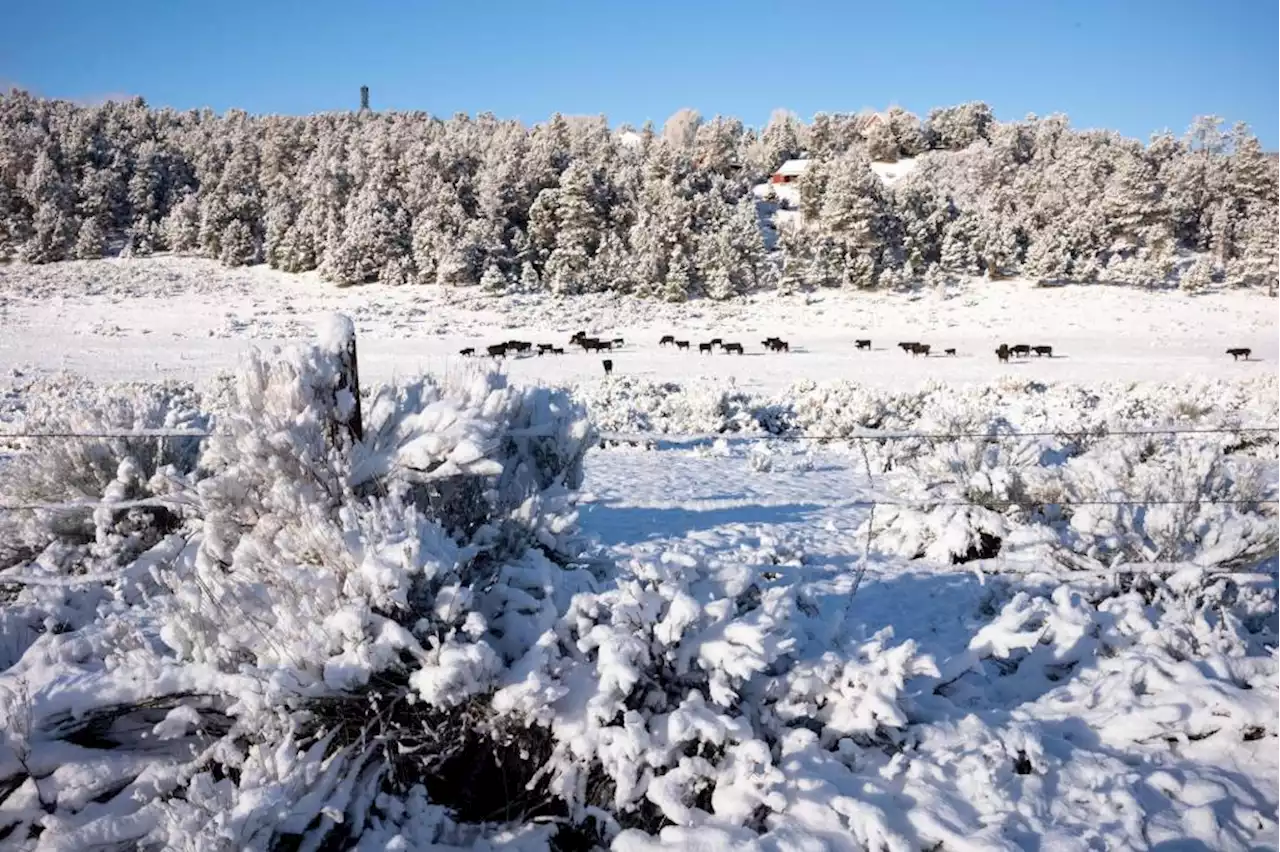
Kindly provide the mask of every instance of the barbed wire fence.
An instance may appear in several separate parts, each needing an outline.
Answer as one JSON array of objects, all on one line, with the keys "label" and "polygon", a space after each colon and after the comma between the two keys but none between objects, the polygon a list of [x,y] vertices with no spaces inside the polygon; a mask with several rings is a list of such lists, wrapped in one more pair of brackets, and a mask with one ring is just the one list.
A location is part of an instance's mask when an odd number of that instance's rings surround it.
[{"label": "barbed wire fence", "polygon": [[[600,445],[623,444],[654,446],[723,440],[731,442],[848,442],[858,444],[869,481],[872,477],[866,443],[914,441],[957,441],[968,440],[995,442],[1051,437],[1103,439],[1113,437],[1188,436],[1223,434],[1280,436],[1280,426],[1221,426],[1217,427],[1147,427],[1124,429],[1062,429],[1029,431],[955,431],[941,432],[869,430],[839,433],[808,433],[804,432],[762,433],[725,432],[719,433],[598,432]],[[213,430],[145,428],[141,429],[105,429],[86,431],[0,431],[0,442],[12,440],[102,440],[136,438],[175,439],[208,438],[216,434]],[[0,503],[0,511],[117,508],[122,509],[175,504],[194,505],[190,498],[158,496],[126,501],[102,501],[84,500],[60,502]],[[979,504],[972,501],[875,499],[847,502],[850,507],[876,507],[927,508],[941,506],[983,506],[987,508],[1031,508],[1044,505],[1043,501],[1022,500],[992,501]],[[1182,500],[1121,499],[1076,500],[1054,503],[1063,506],[1242,504],[1277,504],[1275,499],[1252,500],[1244,499],[1232,500],[1201,498]],[[523,437],[538,437],[537,429],[520,431]]]}]

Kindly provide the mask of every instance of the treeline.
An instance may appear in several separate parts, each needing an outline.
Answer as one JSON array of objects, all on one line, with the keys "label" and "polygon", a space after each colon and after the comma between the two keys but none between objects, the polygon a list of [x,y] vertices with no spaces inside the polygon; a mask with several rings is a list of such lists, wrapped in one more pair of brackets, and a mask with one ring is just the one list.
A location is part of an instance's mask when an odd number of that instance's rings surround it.
[{"label": "treeline", "polygon": [[[924,120],[897,108],[880,114],[819,115],[807,124],[781,111],[759,132],[733,119],[680,111],[660,129],[609,128],[606,119],[557,116],[531,128],[487,114],[442,119],[422,113],[336,113],[297,117],[150,109],[141,99],[85,107],[15,91],[0,97],[0,258],[38,263],[108,254],[197,253],[233,266],[263,262],[286,271],[316,270],[340,284],[379,281],[566,293],[612,291],[669,299],[724,298],[766,287],[878,287],[980,274],[1196,287],[1215,282],[1274,287],[1277,259],[1277,164],[1242,125],[1225,134],[1218,119],[1199,119],[1185,139],[1159,134],[1146,145],[1104,131],[1072,132],[1063,116],[998,123],[984,103],[935,110]],[[813,162],[798,184],[803,227],[781,229],[775,252],[768,251],[752,189],[787,159],[805,154]],[[890,188],[871,171],[868,162],[920,156],[915,170]]]}]

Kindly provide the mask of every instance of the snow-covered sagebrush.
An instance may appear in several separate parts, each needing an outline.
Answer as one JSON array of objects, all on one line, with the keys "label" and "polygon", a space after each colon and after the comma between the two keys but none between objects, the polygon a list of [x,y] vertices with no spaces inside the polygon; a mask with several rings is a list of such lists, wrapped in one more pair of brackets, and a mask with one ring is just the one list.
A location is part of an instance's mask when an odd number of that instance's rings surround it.
[{"label": "snow-covered sagebrush", "polygon": [[[399,750],[418,737],[418,768],[439,765],[453,744],[441,727],[460,706],[494,688],[497,677],[554,622],[575,590],[591,588],[594,576],[572,563],[580,547],[569,499],[593,433],[580,408],[560,392],[510,387],[493,374],[477,374],[443,385],[427,380],[377,391],[366,400],[366,435],[356,442],[345,436],[352,400],[339,387],[335,355],[315,347],[247,358],[212,435],[167,480],[173,500],[191,511],[148,549],[114,540],[115,562],[91,577],[60,555],[82,534],[37,515],[27,523],[43,532],[44,551],[6,566],[4,587],[20,589],[6,611],[6,637],[23,632],[0,683],[6,704],[5,798],[0,807],[0,831],[21,842],[59,848],[134,841],[169,848],[240,848],[337,835],[354,838],[369,819],[390,831],[424,792],[412,792]],[[19,456],[5,485],[22,497],[125,499],[156,465],[122,457],[115,480],[102,473],[98,454],[36,449]],[[86,493],[42,493],[41,465],[60,464],[66,481],[98,483]],[[377,701],[422,708],[407,715],[361,717]],[[432,839],[469,836],[439,811]],[[92,756],[86,737],[104,754],[91,774],[71,769]],[[49,600],[51,588],[80,617],[68,620]],[[116,428],[177,426],[138,416]],[[377,805],[403,781],[401,804]],[[452,732],[465,731],[476,714],[458,714]],[[68,417],[73,424],[92,420],[92,411]],[[69,768],[49,777],[50,760]],[[74,689],[57,686],[74,673]]]},{"label": "snow-covered sagebrush", "polygon": [[[250,355],[235,376],[203,399],[179,388],[134,396],[118,426],[208,428],[213,435],[161,464],[127,437],[108,466],[85,452],[20,445],[0,492],[53,482],[41,466],[56,464],[79,490],[25,493],[24,500],[161,498],[174,514],[159,531],[104,515],[68,528],[54,511],[17,513],[31,544],[0,567],[7,648],[0,676],[0,840],[22,849],[466,848],[497,849],[1013,849],[1036,845],[1142,847],[1190,837],[1213,849],[1244,850],[1276,841],[1276,591],[1273,577],[1223,572],[1275,553],[1262,500],[1274,495],[1275,442],[1265,436],[1107,436],[1121,424],[1258,423],[1276,386],[1097,390],[1009,384],[960,392],[938,386],[902,396],[843,385],[802,385],[789,399],[610,380],[581,394],[516,386],[483,371],[371,389],[362,396],[363,436],[349,434],[354,402],[336,368],[341,335],[318,346]],[[879,498],[905,505],[876,512],[871,562],[902,569],[854,590],[852,564],[801,537],[770,536],[745,523],[642,543],[617,562],[582,535],[576,495],[598,428],[726,434],[712,454],[733,452],[733,436],[973,431],[988,438],[877,440],[847,456]],[[1256,501],[1107,516],[1067,504],[1119,492],[1155,502],[1165,492]],[[955,580],[946,563],[993,545],[1005,556],[1020,548],[1037,576]],[[1046,578],[1053,568],[1110,565],[1122,557],[1200,563],[1168,577]],[[753,479],[806,474],[762,450]],[[69,397],[27,425],[87,417]],[[896,608],[917,611],[917,619],[881,618]]]}]

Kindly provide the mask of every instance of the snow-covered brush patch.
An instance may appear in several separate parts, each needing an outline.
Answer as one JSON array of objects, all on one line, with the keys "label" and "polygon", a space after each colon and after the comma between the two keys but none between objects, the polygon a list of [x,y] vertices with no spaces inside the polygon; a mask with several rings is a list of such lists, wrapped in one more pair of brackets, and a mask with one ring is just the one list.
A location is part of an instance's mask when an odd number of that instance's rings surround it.
[{"label": "snow-covered brush patch", "polygon": [[[583,455],[595,439],[583,411],[562,392],[510,387],[497,375],[479,374],[440,384],[427,379],[369,395],[364,439],[351,439],[352,398],[342,388],[337,337],[323,346],[250,356],[224,394],[213,436],[162,471],[156,456],[100,460],[101,453],[25,454],[16,459],[20,497],[122,499],[163,471],[191,515],[145,552],[118,537],[98,543],[113,547],[117,571],[86,577],[75,565],[22,558],[3,578],[19,588],[5,615],[34,621],[8,656],[0,684],[12,719],[0,763],[0,831],[9,838],[58,848],[133,842],[170,848],[236,848],[357,839],[363,828],[423,833],[430,840],[469,842],[489,832],[482,826],[461,830],[441,809],[406,813],[424,794],[410,788],[455,757],[458,741],[471,743],[464,763],[482,762],[501,743],[477,699],[566,611],[573,593],[592,588],[597,578],[573,563],[581,548],[569,496],[581,481]],[[68,421],[70,426],[150,427],[189,425],[132,399],[130,423],[90,411]],[[64,464],[64,479],[94,484],[87,494],[38,491],[56,484],[39,465]],[[66,538],[45,514],[26,521],[50,539]],[[50,588],[79,617],[70,620],[47,605]],[[45,778],[52,764],[66,764],[65,777]],[[522,816],[484,812],[487,821]]]},{"label": "snow-covered brush patch", "polygon": [[784,411],[759,397],[731,386],[705,380],[684,384],[656,382],[629,376],[620,376],[578,386],[574,390],[574,397],[586,405],[599,429],[606,433],[713,433],[780,434],[789,428]]},{"label": "snow-covered brush patch", "polygon": [[1007,380],[991,385],[960,388],[939,384],[908,392],[895,392],[840,382],[800,382],[778,399],[751,396],[703,382],[685,386],[616,378],[578,389],[602,431],[760,437],[746,456],[755,473],[777,468],[779,445],[771,436],[830,444],[851,437],[859,465],[873,478],[883,477],[888,490],[875,498],[887,504],[871,518],[876,547],[886,553],[945,562],[966,562],[1000,555],[1031,562],[1048,558],[1069,567],[1091,567],[1123,561],[1193,561],[1201,565],[1251,565],[1276,552],[1275,478],[1277,451],[1276,434],[1232,430],[1273,424],[1278,390],[1275,376],[1237,381],[1083,387]]},{"label": "snow-covered brush patch", "polygon": [[[50,512],[22,515],[43,545],[4,570],[6,650],[0,681],[0,842],[31,849],[485,848],[1012,849],[1034,844],[1140,847],[1186,837],[1215,849],[1246,849],[1276,841],[1276,591],[1274,578],[1218,573],[1275,550],[1259,501],[1274,496],[1275,443],[1236,435],[1106,437],[1118,425],[1262,423],[1276,382],[1248,389],[1085,389],[1011,383],[963,391],[936,386],[910,395],[806,384],[784,400],[611,378],[576,398],[476,370],[370,389],[362,396],[363,436],[351,435],[355,399],[344,387],[341,332],[315,347],[248,356],[237,374],[199,398],[174,391],[131,398],[132,426],[205,424],[213,433],[179,461],[110,456],[49,455],[79,491],[47,491],[45,499],[118,499],[150,492],[184,507],[159,533],[90,526],[100,562],[61,558],[74,544]],[[794,440],[747,450],[745,438],[890,431],[975,432],[990,438],[871,442],[865,464],[889,501],[925,504],[876,513],[873,563],[925,553],[930,572],[867,577],[853,598],[854,564],[802,528],[792,536],[746,522],[648,542],[612,565],[578,528],[577,501],[586,454],[606,428],[720,434],[686,457],[740,470],[754,484],[807,475],[824,442]],[[991,545],[1025,549],[1037,571],[1139,558],[1203,562],[1166,579],[946,574],[945,562]],[[1153,505],[1118,518],[1071,505],[1092,494],[1135,493]],[[1154,504],[1164,492],[1253,501],[1163,516]],[[49,483],[33,443],[10,462],[31,471],[15,483]],[[136,491],[168,463],[165,491]]]}]

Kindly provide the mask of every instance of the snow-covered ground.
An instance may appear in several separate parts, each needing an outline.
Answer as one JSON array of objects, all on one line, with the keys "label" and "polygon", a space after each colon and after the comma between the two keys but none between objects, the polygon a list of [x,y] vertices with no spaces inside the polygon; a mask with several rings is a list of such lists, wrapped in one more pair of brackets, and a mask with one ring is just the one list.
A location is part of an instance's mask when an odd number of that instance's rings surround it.
[{"label": "snow-covered ground", "polygon": [[915,170],[919,158],[913,157],[899,159],[894,162],[885,162],[877,161],[870,164],[872,171],[879,176],[884,183],[891,186],[898,181]]},{"label": "snow-covered ground", "polygon": [[[0,476],[0,502],[143,499],[174,500],[174,516],[129,512],[0,512],[0,841],[38,850],[131,844],[197,849],[341,846],[354,825],[363,848],[545,849],[566,815],[618,850],[1258,849],[1280,842],[1276,546],[1276,436],[1229,431],[1276,422],[1276,302],[1255,294],[1177,294],[984,282],[947,298],[832,293],[677,306],[612,298],[489,297],[430,289],[330,288],[309,277],[163,258],[0,269],[0,420],[41,429],[217,425],[209,441],[13,442]],[[246,347],[309,338],[318,317],[336,309],[354,316],[368,384],[428,369],[445,378],[368,400],[365,443],[349,457],[325,452],[337,407],[326,357],[314,351],[241,363],[238,382],[202,399],[184,388],[112,389],[39,375],[65,367],[93,381],[201,379],[235,366]],[[628,339],[611,380],[600,378],[598,355],[506,361],[515,389],[456,356],[457,348],[513,338],[562,343],[579,328]],[[993,434],[993,440],[818,443],[764,436],[766,431],[842,435],[870,430]],[[586,415],[603,431],[737,432],[719,440],[595,448]],[[742,338],[752,354],[707,357],[658,349],[659,335]],[[999,341],[1053,344],[1057,357],[1000,365],[991,351]],[[900,339],[958,348],[957,358],[911,358],[893,346]],[[1166,424],[1225,432],[1133,437],[1105,432]],[[395,787],[403,772],[447,776],[445,786]],[[791,355],[760,355],[759,338],[790,338]],[[442,759],[447,742],[458,741],[466,771]],[[463,738],[487,725],[508,747]],[[1232,362],[1226,347],[1251,346],[1256,360]],[[1182,564],[1134,578],[1136,563]],[[361,703],[344,722],[343,689]],[[533,386],[573,385],[576,399]]]},{"label": "snow-covered ground", "polygon": [[[1213,662],[1173,663],[1167,638],[1185,631],[1175,606],[1145,605],[1096,578],[1055,572],[1017,575],[884,559],[875,551],[855,596],[849,596],[863,553],[868,508],[853,501],[868,485],[858,454],[777,446],[765,471],[745,444],[714,449],[646,451],[622,448],[596,454],[588,468],[585,526],[601,537],[619,563],[641,565],[663,560],[693,566],[704,582],[731,596],[769,577],[796,590],[802,640],[821,646],[845,629],[880,651],[903,642],[938,665],[928,678],[905,677],[911,746],[868,752],[849,742],[826,768],[820,748],[791,764],[794,771],[814,770],[812,794],[792,794],[798,812],[807,799],[816,815],[829,806],[831,838],[847,832],[873,849],[880,838],[887,848],[999,849],[1090,848],[1272,848],[1277,841],[1277,751],[1274,737],[1238,720],[1244,704],[1258,721],[1276,716],[1275,649],[1270,648],[1266,679],[1229,698],[1192,671],[1212,669]],[[834,666],[821,673],[847,697],[869,688],[887,671],[870,664],[853,675]],[[1240,588],[1274,601],[1275,574],[1236,578]],[[1152,619],[1122,652],[1105,651],[1134,617]],[[676,826],[663,835],[672,848],[694,843],[703,833]],[[704,849],[731,848],[735,835],[710,833]],[[1275,631],[1274,604],[1264,604],[1259,617]],[[1168,735],[1169,724],[1196,728],[1187,735]],[[826,719],[820,699],[808,710]],[[1170,585],[1201,582],[1187,574]],[[804,817],[789,824],[804,835]],[[1203,646],[1192,655],[1219,656]]]},{"label": "snow-covered ground", "polygon": [[[353,316],[359,333],[362,372],[374,381],[457,368],[460,349],[513,338],[564,345],[577,329],[626,339],[627,347],[611,356],[617,372],[662,381],[705,376],[760,390],[777,390],[800,378],[844,379],[881,386],[912,387],[926,382],[985,383],[1007,376],[1046,381],[1134,381],[1275,374],[1278,354],[1276,301],[1255,293],[1228,292],[1198,296],[1099,286],[1036,288],[1021,282],[976,282],[943,298],[937,294],[762,294],[742,302],[671,305],[610,295],[561,299],[543,295],[491,297],[467,291],[379,286],[337,289],[310,275],[288,275],[260,267],[230,270],[208,261],[182,257],[0,267],[0,370],[34,373],[65,369],[102,381],[205,377],[231,367],[252,344],[275,344],[306,337],[318,316],[336,310]],[[518,382],[569,384],[600,375],[600,358],[572,351],[564,357],[508,359],[504,369]],[[718,336],[745,343],[746,356],[707,356],[658,348],[658,338],[668,333],[696,342]],[[1000,342],[1052,345],[1055,357],[1000,364],[993,351]],[[912,358],[894,345],[902,339],[930,343],[938,357]],[[792,342],[790,355],[765,354],[759,340],[776,334]],[[1250,347],[1255,359],[1236,363],[1224,352],[1231,347]],[[871,352],[854,350],[858,337],[873,340]],[[956,357],[939,356],[947,348],[956,348]]]}]

